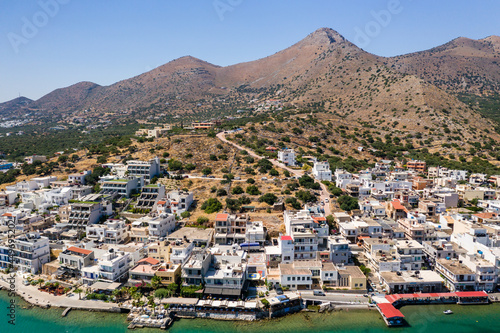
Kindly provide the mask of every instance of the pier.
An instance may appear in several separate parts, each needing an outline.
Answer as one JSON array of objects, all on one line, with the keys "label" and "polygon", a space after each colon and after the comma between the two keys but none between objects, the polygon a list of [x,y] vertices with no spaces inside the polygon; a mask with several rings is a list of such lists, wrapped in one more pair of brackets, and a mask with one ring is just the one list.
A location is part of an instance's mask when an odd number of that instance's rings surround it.
[{"label": "pier", "polygon": [[463,305],[482,304],[489,304],[489,298],[487,293],[483,291],[464,291],[462,292],[436,293],[393,294],[391,295],[385,295],[385,297],[376,296],[372,299],[377,303],[377,307],[388,327],[389,326],[399,326],[404,325],[404,315],[395,306],[426,304],[459,304]]},{"label": "pier", "polygon": [[63,317],[67,317],[66,316],[72,308],[71,307],[67,307],[69,308],[66,308],[63,312],[61,316]]}]

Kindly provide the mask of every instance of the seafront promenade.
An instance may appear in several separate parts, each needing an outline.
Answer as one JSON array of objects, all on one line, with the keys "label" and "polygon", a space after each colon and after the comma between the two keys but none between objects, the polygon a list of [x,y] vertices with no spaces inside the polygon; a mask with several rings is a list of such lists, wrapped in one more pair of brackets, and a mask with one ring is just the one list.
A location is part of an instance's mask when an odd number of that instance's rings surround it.
[{"label": "seafront promenade", "polygon": [[[99,311],[120,312],[120,309],[116,303],[108,302],[110,303],[94,300],[80,300],[78,294],[72,294],[60,296],[56,296],[48,293],[39,291],[36,286],[27,285],[23,285],[21,277],[16,276],[16,293],[30,304],[42,307],[49,307],[49,306],[66,308],[69,307],[75,309]],[[0,274],[0,285],[4,290],[9,290],[9,284],[6,280],[8,275]]]}]

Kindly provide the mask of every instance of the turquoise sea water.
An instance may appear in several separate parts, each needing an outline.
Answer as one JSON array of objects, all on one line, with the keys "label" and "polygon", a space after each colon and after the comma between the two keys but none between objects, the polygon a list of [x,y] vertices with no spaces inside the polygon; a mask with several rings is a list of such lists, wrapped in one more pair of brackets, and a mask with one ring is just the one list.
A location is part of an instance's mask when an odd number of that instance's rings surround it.
[{"label": "turquoise sea water", "polygon": [[[378,311],[374,310],[339,311],[326,314],[308,313],[303,313],[291,315],[278,319],[253,322],[228,322],[203,319],[185,320],[176,321],[169,331],[177,333],[227,333],[232,332],[251,333],[281,333],[346,332],[350,333],[363,332],[392,332],[403,333],[410,332],[437,333],[500,332],[500,303],[490,305],[471,306],[449,305],[430,305],[406,306],[400,309],[409,323],[409,327],[395,328],[387,328]],[[133,332],[127,329],[126,315],[97,312],[71,311],[65,319],[61,317],[62,309],[42,309],[34,307],[29,309],[23,309],[27,304],[17,297],[16,326],[8,325],[7,310],[9,299],[6,292],[2,291],[0,295],[0,332],[31,333],[115,333]],[[140,329],[135,331],[142,333],[161,332],[155,329]],[[447,309],[452,309],[454,314],[445,316],[442,312]]]}]

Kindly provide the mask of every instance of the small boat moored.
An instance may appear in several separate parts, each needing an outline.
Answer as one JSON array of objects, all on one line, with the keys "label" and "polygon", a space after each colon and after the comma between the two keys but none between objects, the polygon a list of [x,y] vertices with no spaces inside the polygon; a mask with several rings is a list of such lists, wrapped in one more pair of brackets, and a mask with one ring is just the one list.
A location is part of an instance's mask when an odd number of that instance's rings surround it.
[{"label": "small boat moored", "polygon": [[444,314],[453,314],[453,311],[448,309],[448,310],[443,311]]}]

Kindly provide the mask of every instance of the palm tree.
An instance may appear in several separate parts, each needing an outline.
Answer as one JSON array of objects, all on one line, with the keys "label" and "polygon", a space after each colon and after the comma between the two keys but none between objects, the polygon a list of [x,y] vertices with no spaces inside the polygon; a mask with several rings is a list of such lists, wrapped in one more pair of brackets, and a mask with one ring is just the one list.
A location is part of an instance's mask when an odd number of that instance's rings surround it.
[{"label": "palm tree", "polygon": [[39,279],[38,279],[37,283],[38,281],[40,288],[42,285],[45,281],[45,280],[41,278]]},{"label": "palm tree", "polygon": [[155,276],[152,277],[151,281],[151,285],[154,290],[155,290],[160,286],[162,282],[161,283],[161,279],[160,277],[155,275]]},{"label": "palm tree", "polygon": [[155,313],[156,304],[154,300],[154,296],[149,296],[148,298],[148,302],[147,304],[153,308],[153,316]]},{"label": "palm tree", "polygon": [[76,288],[74,291],[76,294],[77,292],[79,296],[79,300],[81,300],[81,293],[84,291],[80,288]]}]

